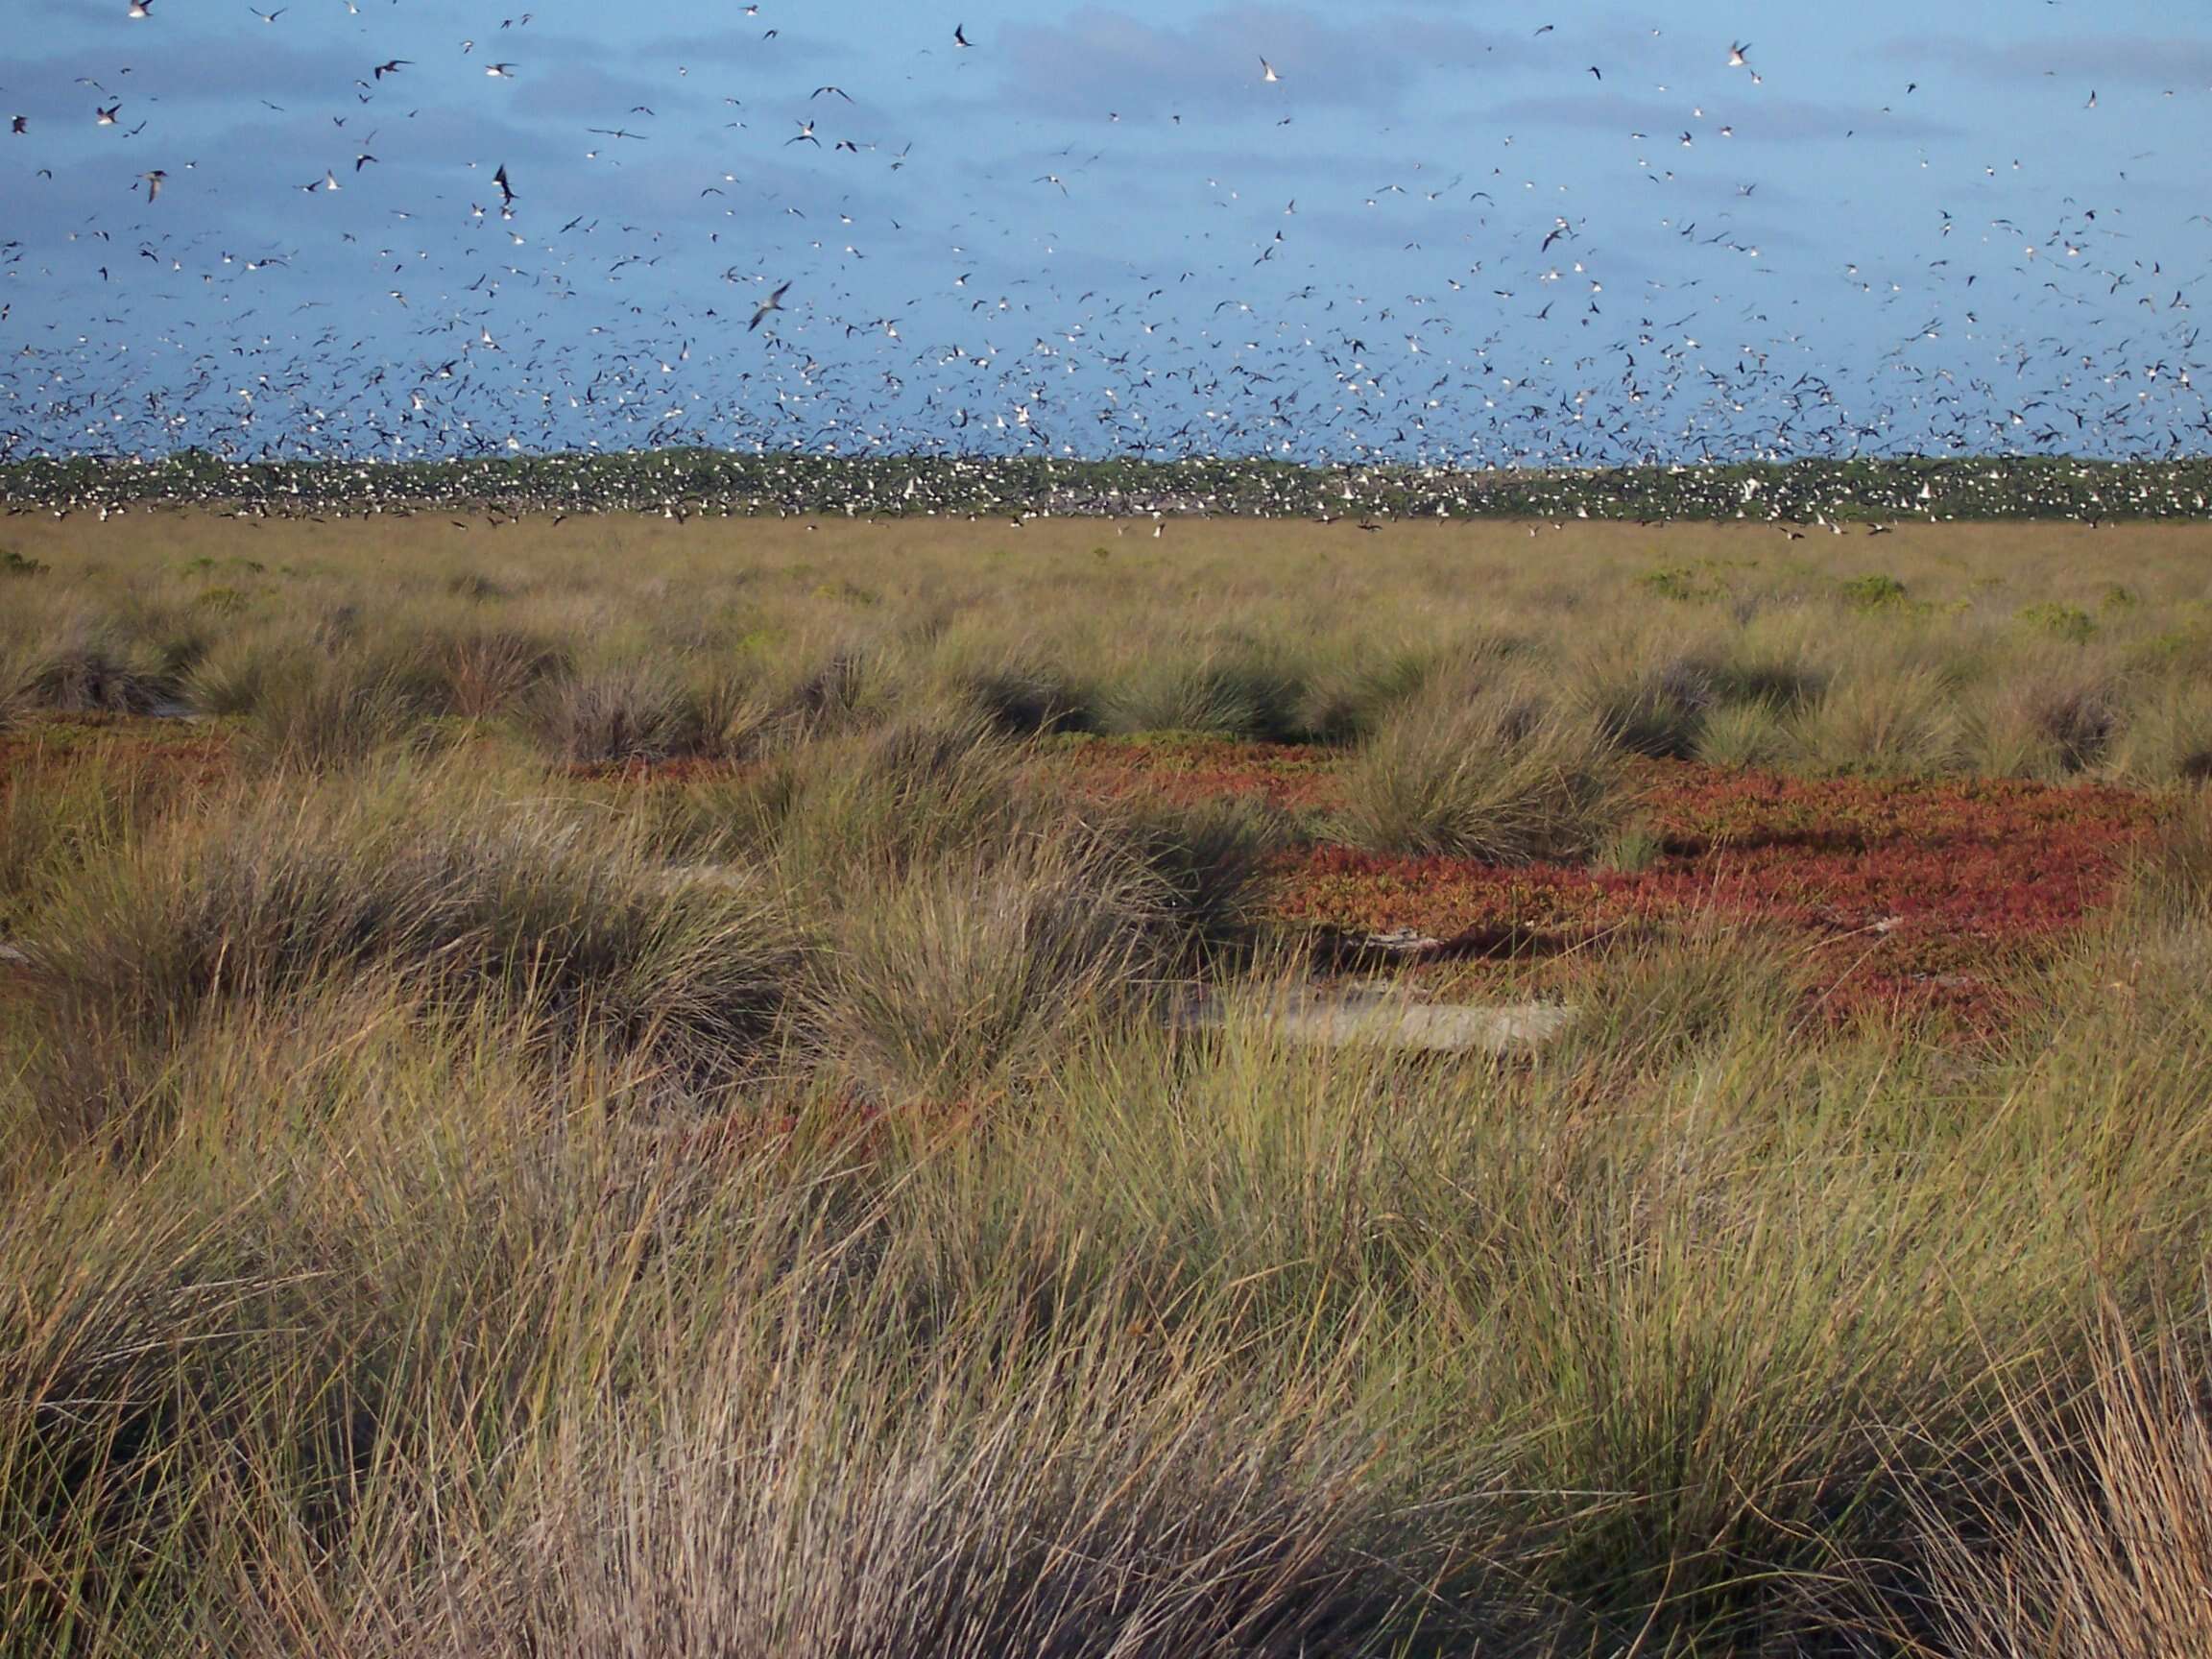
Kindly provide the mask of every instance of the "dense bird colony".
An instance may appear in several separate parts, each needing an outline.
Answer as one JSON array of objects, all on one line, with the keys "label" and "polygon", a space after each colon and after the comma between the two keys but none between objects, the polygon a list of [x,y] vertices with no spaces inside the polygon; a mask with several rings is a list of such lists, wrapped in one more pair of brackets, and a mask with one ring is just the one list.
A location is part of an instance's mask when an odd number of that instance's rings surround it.
[{"label": "dense bird colony", "polygon": [[[693,448],[821,456],[1243,458],[1458,469],[2059,452],[2141,461],[2200,452],[2210,435],[2194,311],[2207,221],[2158,181],[2158,158],[2201,144],[2203,100],[2185,54],[2130,74],[2130,106],[2084,87],[2030,156],[2113,143],[2107,121],[2141,128],[2101,201],[2043,183],[2033,159],[1982,159],[1936,80],[1971,53],[1904,69],[1882,103],[1820,102],[1814,60],[1660,27],[1633,36],[1550,20],[1378,27],[1370,51],[1430,49],[1430,69],[1527,93],[1437,146],[1393,138],[1382,179],[1360,178],[1307,129],[1344,130],[1325,54],[1346,43],[1312,21],[1199,23],[1141,73],[1131,19],[1005,26],[901,14],[830,84],[818,18],[772,4],[716,17],[709,33],[598,46],[527,12],[445,29],[419,9],[331,4],[196,14],[117,2],[110,22],[73,20],[69,47],[11,64],[1,84],[21,109],[0,153],[12,210],[0,231],[0,456],[163,454],[188,445],[230,462]],[[189,65],[213,56],[264,140],[200,156]],[[1825,220],[1877,228],[1883,240],[1829,271],[1813,260]],[[1790,161],[1792,143],[1837,160],[1851,180],[1750,175]],[[1094,65],[1103,89],[1051,88],[1048,115],[1022,114],[1062,62]],[[1514,134],[1513,112],[1604,134],[1549,146]],[[1305,172],[1312,179],[1280,206],[1262,183]]]},{"label": "dense bird colony", "polygon": [[2055,458],[1960,461],[1835,462],[1575,470],[1514,469],[1471,472],[1441,467],[1357,466],[1323,469],[1266,460],[1080,461],[1046,458],[846,457],[662,449],[606,455],[564,454],[442,462],[225,462],[199,450],[151,461],[80,458],[0,465],[0,510],[8,515],[108,513],[158,504],[202,506],[252,516],[411,514],[426,509],[486,509],[493,515],[643,510],[676,517],[808,514],[853,517],[1072,517],[1235,515],[1315,519],[1507,517],[1558,525],[1576,519],[1725,520],[1772,524],[1788,536],[1886,533],[1891,520],[2073,519],[2090,522],[2201,517],[2212,506],[2212,461],[2114,463]]}]

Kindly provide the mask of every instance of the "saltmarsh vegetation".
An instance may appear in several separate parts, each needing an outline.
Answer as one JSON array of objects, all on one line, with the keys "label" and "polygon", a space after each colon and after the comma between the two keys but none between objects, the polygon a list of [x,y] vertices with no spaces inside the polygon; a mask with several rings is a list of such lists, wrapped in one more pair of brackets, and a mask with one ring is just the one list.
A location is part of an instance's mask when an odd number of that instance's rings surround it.
[{"label": "saltmarsh vegetation", "polygon": [[[2212,1347],[2202,1271],[2212,1234],[2212,820],[2183,801],[2212,746],[2194,679],[2212,647],[2194,575],[2155,536],[2099,563],[2140,600],[2108,607],[2028,530],[1973,558],[1901,534],[1875,544],[1911,602],[1859,608],[1838,592],[1865,570],[1829,547],[1652,552],[1625,526],[1529,567],[1511,542],[1225,527],[1217,544],[981,526],[860,534],[745,525],[702,545],[650,524],[480,531],[466,558],[385,526],[317,527],[215,573],[244,603],[192,604],[204,520],[137,549],[30,546],[52,568],[0,628],[18,711],[0,785],[0,1644],[22,1654],[972,1654],[2198,1653],[2209,1639]],[[2132,781],[2176,793],[2116,913],[2069,946],[2006,1028],[1961,1044],[1899,1019],[1803,1020],[1787,950],[1721,921],[1623,947],[1567,1041],[1517,1059],[1285,1049],[1266,1020],[1293,967],[1254,925],[1270,854],[1300,833],[1487,861],[1632,856],[1634,767],[1682,754],[1722,765]],[[1306,822],[1262,805],[1076,796],[1052,778],[1055,749],[1160,725],[1346,746],[1344,798]],[[86,726],[92,658],[217,719]],[[1208,974],[1224,1017],[1201,1031],[1171,1019],[1179,986]],[[2020,622],[2042,602],[2096,611],[2085,639]],[[1639,583],[1650,566],[1697,572],[1679,599]],[[155,730],[224,757],[181,769]]]}]

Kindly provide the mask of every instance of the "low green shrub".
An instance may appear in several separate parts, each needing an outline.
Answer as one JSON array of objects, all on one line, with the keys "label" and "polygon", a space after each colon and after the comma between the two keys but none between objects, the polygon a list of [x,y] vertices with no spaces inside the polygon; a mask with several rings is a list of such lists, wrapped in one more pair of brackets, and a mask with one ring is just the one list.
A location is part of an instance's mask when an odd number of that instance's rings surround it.
[{"label": "low green shrub", "polygon": [[1908,603],[1909,595],[1906,584],[1887,574],[1871,573],[1847,580],[1840,585],[1840,595],[1847,608],[1863,613],[1873,613],[1902,609]]},{"label": "low green shrub", "polygon": [[2087,644],[2099,632],[2097,620],[2082,609],[2055,602],[2048,602],[2023,609],[2017,618],[2025,625],[2072,644]]}]

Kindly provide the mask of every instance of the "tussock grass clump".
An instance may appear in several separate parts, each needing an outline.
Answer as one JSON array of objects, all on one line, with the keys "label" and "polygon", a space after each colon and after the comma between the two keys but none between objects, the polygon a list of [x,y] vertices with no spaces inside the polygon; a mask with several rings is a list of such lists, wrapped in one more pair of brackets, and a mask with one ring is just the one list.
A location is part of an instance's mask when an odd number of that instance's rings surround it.
[{"label": "tussock grass clump", "polygon": [[1031,1076],[1065,1050],[1072,1033],[1126,1011],[1135,999],[1156,992],[1178,955],[1170,895],[1140,863],[1081,830],[1013,839],[997,848],[927,860],[852,897],[835,924],[825,980],[813,997],[808,1024],[828,1064],[876,1097],[891,1100],[965,1098],[993,1083]]},{"label": "tussock grass clump", "polygon": [[494,717],[516,710],[541,685],[572,670],[571,652],[557,642],[511,629],[486,628],[459,633],[439,642],[435,652],[435,667],[444,683],[445,711],[469,720]]},{"label": "tussock grass clump", "polygon": [[1101,834],[1127,853],[1158,881],[1167,916],[1202,956],[1234,959],[1253,943],[1263,906],[1265,884],[1271,863],[1295,838],[1284,814],[1260,803],[1229,798],[1197,803],[1145,802],[1122,807],[1096,826]]},{"label": "tussock grass clump", "polygon": [[1999,1437],[2002,1458],[1971,1500],[1956,1506],[1919,1490],[1914,1505],[1930,1586],[1911,1610],[1909,1630],[1928,1630],[1958,1659],[2172,1659],[2212,1650],[2212,1348],[2201,1328],[2137,1331],[2108,1310],[2102,1328],[2087,1340],[2092,1371],[2084,1385],[2050,1370],[2008,1382]]},{"label": "tussock grass clump", "polygon": [[266,623],[231,631],[216,641],[183,677],[180,698],[199,713],[219,717],[248,715],[256,712],[275,688],[309,678],[316,666],[316,655],[281,625]]},{"label": "tussock grass clump", "polygon": [[832,903],[878,878],[936,856],[998,843],[1023,827],[1045,823],[1042,805],[1022,787],[1022,750],[993,733],[974,710],[919,710],[874,731],[800,747],[726,789],[709,791],[687,814],[683,832],[695,846],[745,852],[771,860],[796,885]]},{"label": "tussock grass clump", "polygon": [[1089,690],[1050,664],[1028,659],[1010,659],[995,664],[962,671],[955,680],[956,694],[976,709],[996,731],[1010,736],[1087,731],[1095,724]]},{"label": "tussock grass clump", "polygon": [[2031,717],[2056,753],[2062,770],[2068,774],[2102,769],[2109,757],[2123,719],[2108,686],[2093,683],[2034,686],[2024,699]]},{"label": "tussock grass clump", "polygon": [[1301,689],[1296,678],[1264,659],[1249,653],[1167,651],[1150,653],[1112,680],[1099,693],[1097,710],[1099,729],[1116,735],[1182,733],[1245,739],[1283,739],[1300,735],[1298,717]]},{"label": "tussock grass clump", "polygon": [[38,896],[73,870],[120,851],[160,812],[190,797],[156,760],[141,754],[118,754],[97,746],[87,754],[37,766],[24,766],[0,781],[0,932],[18,925],[35,908]]},{"label": "tussock grass clump", "polygon": [[444,588],[447,593],[457,598],[478,603],[482,603],[505,597],[507,590],[499,582],[480,572],[458,572],[447,578]]},{"label": "tussock grass clump", "polygon": [[[351,1567],[405,1586],[377,1550],[390,1520],[441,1486],[431,1472],[477,1431],[505,1439],[518,1397],[508,1385],[469,1389],[458,1365],[472,1343],[524,1344],[541,1363],[567,1346],[551,1314],[561,1280],[545,1242],[635,1213],[628,1172],[547,1145],[542,1125],[567,1098],[538,1061],[543,1035],[526,1022],[445,1015],[383,986],[363,983],[268,1008],[235,1005],[171,1051],[125,1110],[173,1125],[160,1147],[126,1166],[94,1147],[60,1155],[73,1169],[104,1164],[112,1180],[12,1185],[0,1260],[24,1297],[0,1317],[0,1533],[12,1570],[0,1587],[0,1626],[28,1650],[278,1652],[290,1642],[259,1618],[272,1599],[214,1586],[305,1584],[319,1572],[332,1596],[318,1620],[343,1619]],[[0,1085],[12,1153],[51,1173],[56,1151],[25,1132],[20,1095]],[[311,1646],[359,1648],[327,1623]]]},{"label": "tussock grass clump", "polygon": [[1645,668],[1590,667],[1579,695],[1591,718],[1617,744],[1629,753],[1656,757],[1684,758],[1695,754],[1705,721],[1718,697],[1717,678],[1711,665],[1696,658],[1679,657]]},{"label": "tussock grass clump", "polygon": [[1729,768],[1772,768],[1784,764],[1792,753],[1794,741],[1789,723],[1771,708],[1756,701],[1717,709],[1705,717],[1698,730],[1695,757],[1705,764]]},{"label": "tussock grass clump", "polygon": [[1485,640],[1453,652],[1449,659],[1416,649],[1400,650],[1378,658],[1365,653],[1324,663],[1307,677],[1296,716],[1299,732],[1322,743],[1354,743],[1371,734],[1397,709],[1415,698],[1431,682],[1448,674],[1472,678],[1488,660],[1507,654],[1505,642]]},{"label": "tussock grass clump", "polygon": [[392,973],[442,994],[493,995],[573,1027],[663,1053],[688,1067],[727,1070],[764,1042],[804,957],[803,931],[762,880],[735,871],[685,878],[643,856],[631,836],[542,806],[517,806],[453,778],[397,772],[304,794],[266,788],[227,812],[176,824],[65,879],[35,916],[28,936],[37,998],[65,1027],[98,1040],[166,1042],[225,1003],[276,1005],[372,973]]},{"label": "tussock grass clump", "polygon": [[1957,707],[1956,693],[1943,675],[1932,669],[1897,666],[1857,671],[1839,678],[1794,724],[1797,748],[1804,760],[1817,770],[1891,775],[1936,775],[1957,769],[1966,737]]},{"label": "tussock grass clump", "polygon": [[156,669],[92,645],[46,660],[32,672],[23,688],[23,700],[31,706],[59,712],[89,712],[150,713],[167,701],[171,687]]},{"label": "tussock grass clump", "polygon": [[1367,744],[1346,777],[1339,831],[1349,844],[1376,852],[1445,854],[1511,863],[1584,858],[1600,844],[1622,807],[1620,773],[1606,737],[1588,723],[1545,709],[1509,691],[1484,692],[1462,706],[1431,699],[1397,715]]},{"label": "tussock grass clump", "polygon": [[2123,894],[2124,901],[2139,912],[2180,923],[2212,922],[2212,802],[2200,794],[2186,799],[2137,857]]},{"label": "tussock grass clump", "polygon": [[32,672],[32,653],[14,640],[0,636],[0,732],[7,732],[33,709],[34,699],[31,684]]},{"label": "tussock grass clump", "polygon": [[1605,837],[1592,860],[1599,868],[1618,874],[1628,875],[1640,874],[1656,866],[1667,854],[1667,845],[1663,837],[1646,824],[1630,821],[1620,825]]},{"label": "tussock grass clump", "polygon": [[144,715],[164,708],[176,700],[180,665],[154,647],[135,640],[122,631],[86,624],[73,631],[74,637],[44,653],[25,676],[18,696],[27,707],[57,712],[98,712]]},{"label": "tussock grass clump", "polygon": [[2054,672],[2049,675],[2012,679],[1985,694],[1969,726],[1973,770],[1983,775],[2055,780],[2102,768],[2110,756],[2120,730],[2121,716],[2111,688],[2096,676]]},{"label": "tussock grass clump", "polygon": [[880,650],[851,644],[839,647],[791,679],[775,699],[778,718],[789,728],[795,740],[853,731],[881,712],[895,686],[890,668]]},{"label": "tussock grass clump", "polygon": [[300,658],[272,672],[256,692],[248,737],[248,750],[265,768],[333,772],[360,766],[382,753],[422,742],[436,710],[435,695],[419,663],[400,661],[356,649],[318,658]]},{"label": "tussock grass clump", "polygon": [[1628,753],[1662,758],[1706,758],[1710,750],[1727,757],[1722,764],[1768,764],[1782,757],[1789,746],[1773,741],[1773,728],[1809,708],[1832,680],[1792,616],[1734,626],[1712,622],[1661,631],[1645,624],[1599,632],[1575,648],[1574,701]]},{"label": "tussock grass clump", "polygon": [[675,672],[652,661],[630,661],[604,666],[563,677],[544,686],[532,701],[528,717],[533,732],[544,748],[570,765],[612,765],[657,762],[696,753],[706,740],[707,727],[701,708]]},{"label": "tussock grass clump", "polygon": [[[1360,1558],[1400,1539],[1377,1480],[1379,1437],[1315,1409],[1310,1383],[1270,1392],[1217,1359],[1142,1361],[1095,1327],[1024,1363],[1022,1398],[968,1381],[987,1370],[983,1355],[951,1357],[908,1410],[837,1409],[830,1379],[803,1373],[753,1402],[713,1386],[675,1436],[624,1435],[605,1472],[575,1494],[542,1567],[546,1593],[531,1639],[494,1651],[626,1652],[645,1626],[667,1650],[944,1655],[981,1659],[1009,1654],[1233,1656],[1382,1652],[1418,1594],[1375,1575]],[[899,1385],[864,1355],[841,1356],[842,1384],[871,1396]],[[731,1451],[776,1448],[764,1479]],[[1433,1616],[1464,1639],[1479,1628],[1454,1608]]]},{"label": "tussock grass clump", "polygon": [[700,756],[722,761],[751,761],[774,751],[787,740],[790,727],[781,718],[771,691],[762,685],[759,674],[747,665],[711,658],[695,665],[685,678],[685,693],[697,711]]},{"label": "tussock grass clump", "polygon": [[1602,1079],[1665,1070],[1704,1047],[1755,1034],[1753,1047],[1791,1030],[1803,1014],[1797,1003],[1803,968],[1767,935],[1715,918],[1701,919],[1672,938],[1626,941],[1609,952],[1602,980],[1585,1001],[1555,1064],[1588,1067]]},{"label": "tussock grass clump", "polygon": [[2212,781],[2212,688],[2187,685],[2171,686],[2137,701],[2128,715],[2114,750],[2114,766],[2124,778],[2151,786],[2200,785]]},{"label": "tussock grass clump", "polygon": [[1791,713],[1815,702],[1829,683],[1831,672],[1813,659],[1809,645],[1799,638],[1785,645],[1754,637],[1738,639],[1706,665],[1714,697],[1723,706],[1754,706],[1784,713]]}]

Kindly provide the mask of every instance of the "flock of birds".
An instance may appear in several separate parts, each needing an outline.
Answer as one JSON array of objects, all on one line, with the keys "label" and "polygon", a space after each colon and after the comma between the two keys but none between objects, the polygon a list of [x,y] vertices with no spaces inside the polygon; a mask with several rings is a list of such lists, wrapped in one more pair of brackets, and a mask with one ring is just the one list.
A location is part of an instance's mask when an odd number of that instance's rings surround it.
[{"label": "flock of birds", "polygon": [[[1745,179],[1739,156],[1761,156],[1768,66],[1749,40],[1706,46],[1709,87],[1623,97],[1621,132],[1549,145],[1473,119],[1429,155],[1392,133],[1393,176],[1362,188],[1345,159],[1292,147],[1342,107],[1301,97],[1333,68],[1261,39],[1207,104],[1188,75],[1125,108],[1092,108],[1083,84],[1038,86],[1037,36],[944,16],[926,45],[803,40],[823,16],[789,0],[716,5],[705,34],[603,51],[520,12],[430,44],[468,7],[361,0],[173,10],[176,0],[101,0],[115,34],[64,86],[37,61],[0,66],[0,460],[204,450],[231,461],[445,458],[685,446],[821,456],[1251,458],[1480,469],[1863,456],[2053,453],[2147,461],[2212,451],[2194,310],[2211,223],[2139,152],[2101,201],[2046,195],[2010,156],[1966,168],[1948,146],[1862,143],[1848,188],[1895,201],[1892,243],[1825,270],[1788,215],[1822,212],[1822,178]],[[220,113],[268,123],[203,157],[158,90],[173,52],[214,44],[248,86],[264,56],[275,98],[238,95]],[[1584,60],[1575,27],[1542,22],[1511,46],[1517,83],[1613,100],[1644,64]],[[2206,132],[2207,87],[2178,85],[2142,94]],[[1927,101],[1910,72],[1889,104],[1837,118],[1873,127]],[[1914,194],[1957,189],[1957,204],[1915,218]],[[2086,87],[2078,119],[2112,118]]]}]

